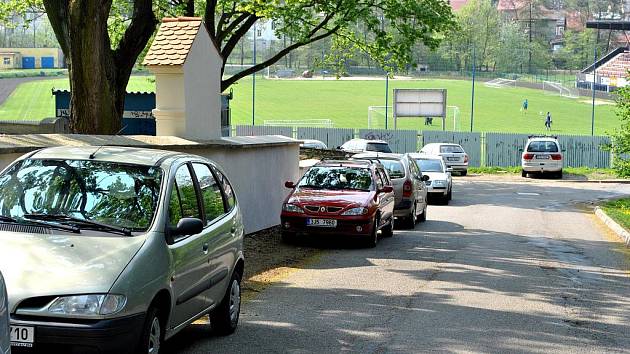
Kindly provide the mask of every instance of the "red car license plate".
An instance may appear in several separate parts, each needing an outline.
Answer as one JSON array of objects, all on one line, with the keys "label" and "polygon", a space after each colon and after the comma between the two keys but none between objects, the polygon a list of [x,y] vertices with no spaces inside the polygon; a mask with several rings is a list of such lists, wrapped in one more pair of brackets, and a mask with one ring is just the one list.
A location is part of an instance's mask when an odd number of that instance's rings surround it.
[{"label": "red car license plate", "polygon": [[322,227],[329,227],[333,228],[337,226],[337,220],[333,219],[312,219],[308,218],[306,224],[307,226]]}]

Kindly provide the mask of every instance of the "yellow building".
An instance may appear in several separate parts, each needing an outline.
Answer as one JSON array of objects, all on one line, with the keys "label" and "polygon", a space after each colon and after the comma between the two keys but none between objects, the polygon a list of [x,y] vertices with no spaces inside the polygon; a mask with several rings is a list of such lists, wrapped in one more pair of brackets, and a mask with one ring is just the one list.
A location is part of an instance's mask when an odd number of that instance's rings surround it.
[{"label": "yellow building", "polygon": [[0,69],[16,69],[20,68],[25,69],[56,68],[60,68],[64,67],[64,58],[61,49],[57,48],[0,48]]}]

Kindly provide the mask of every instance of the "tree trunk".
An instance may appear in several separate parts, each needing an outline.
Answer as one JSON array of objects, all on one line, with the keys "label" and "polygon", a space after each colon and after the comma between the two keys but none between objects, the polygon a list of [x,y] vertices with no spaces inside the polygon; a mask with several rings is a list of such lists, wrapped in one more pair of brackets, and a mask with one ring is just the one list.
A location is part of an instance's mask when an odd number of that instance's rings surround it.
[{"label": "tree trunk", "polygon": [[135,0],[132,20],[116,50],[112,50],[107,28],[107,24],[112,0],[43,0],[49,20],[67,61],[70,80],[71,97],[70,128],[72,132],[86,134],[115,134],[120,131],[126,88],[134,63],[156,27],[156,20],[153,13],[151,0]]}]

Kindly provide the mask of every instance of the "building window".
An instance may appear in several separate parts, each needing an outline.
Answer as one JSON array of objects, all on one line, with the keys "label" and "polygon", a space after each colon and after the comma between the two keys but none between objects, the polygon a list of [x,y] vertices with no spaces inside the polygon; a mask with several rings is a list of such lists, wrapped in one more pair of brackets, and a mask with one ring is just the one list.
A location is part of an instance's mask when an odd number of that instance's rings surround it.
[{"label": "building window", "polygon": [[11,63],[11,58],[9,57],[4,57],[3,60],[4,65],[10,65]]}]

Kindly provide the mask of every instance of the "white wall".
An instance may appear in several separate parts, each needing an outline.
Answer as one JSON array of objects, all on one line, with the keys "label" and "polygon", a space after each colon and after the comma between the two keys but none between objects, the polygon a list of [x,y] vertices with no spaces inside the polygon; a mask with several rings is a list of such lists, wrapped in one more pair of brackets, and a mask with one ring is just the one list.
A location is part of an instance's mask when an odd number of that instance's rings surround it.
[{"label": "white wall", "polygon": [[[222,61],[207,32],[202,24],[199,30],[184,65],[184,85],[186,116],[186,130],[185,137],[200,139],[217,139],[221,137],[220,123],[221,119],[221,102],[220,93]],[[159,103],[159,97],[156,98]]]}]

